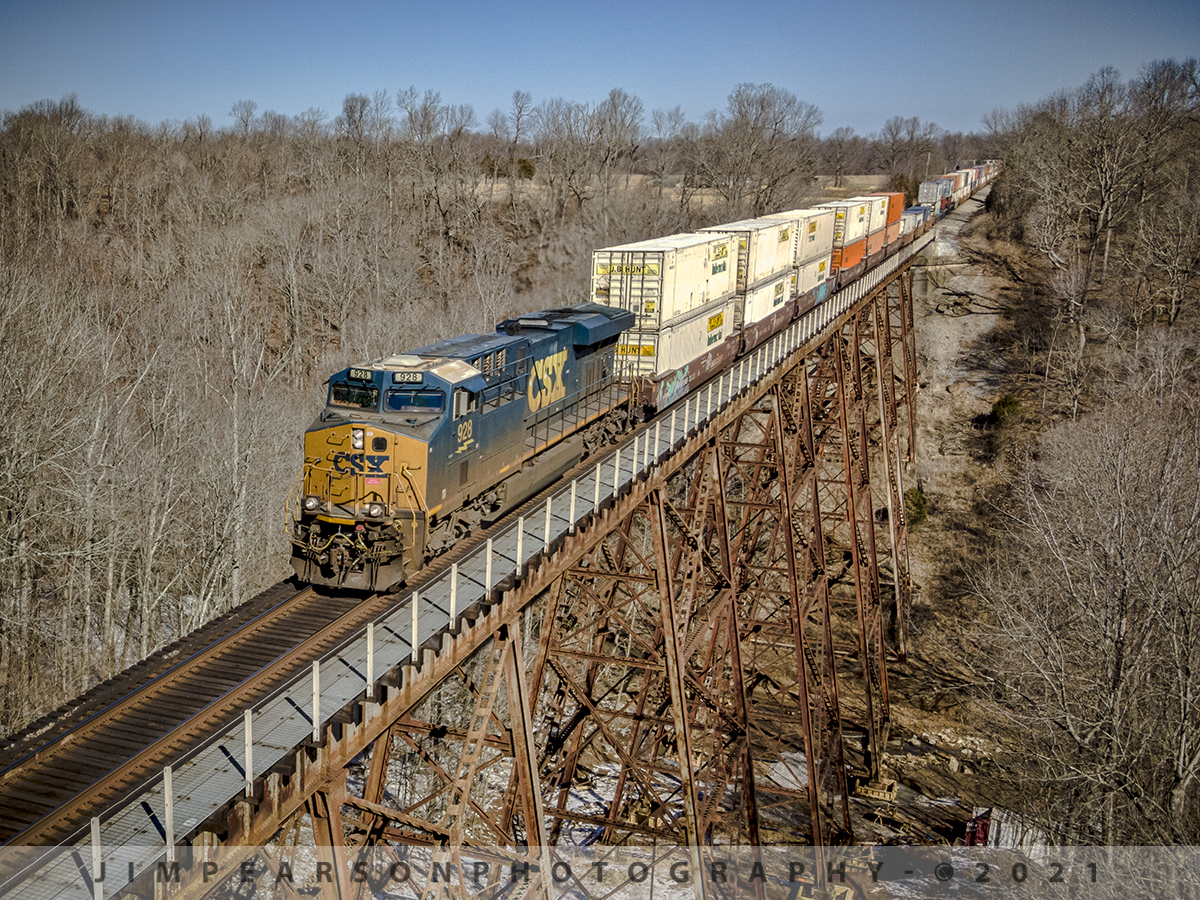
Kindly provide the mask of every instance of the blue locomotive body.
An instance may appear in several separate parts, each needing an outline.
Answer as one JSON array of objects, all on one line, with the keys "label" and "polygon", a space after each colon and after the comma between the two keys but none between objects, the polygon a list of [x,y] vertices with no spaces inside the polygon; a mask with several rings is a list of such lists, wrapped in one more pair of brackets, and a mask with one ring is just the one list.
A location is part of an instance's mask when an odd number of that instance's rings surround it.
[{"label": "blue locomotive body", "polygon": [[611,307],[585,304],[525,315],[502,322],[493,335],[465,335],[341,371],[331,378],[327,405],[305,436],[305,469],[291,530],[293,567],[303,580],[367,590],[379,588],[413,575],[426,560],[479,523],[503,515],[561,475],[603,437],[600,419],[624,403],[629,391],[613,370],[617,337],[632,324],[632,314]]}]

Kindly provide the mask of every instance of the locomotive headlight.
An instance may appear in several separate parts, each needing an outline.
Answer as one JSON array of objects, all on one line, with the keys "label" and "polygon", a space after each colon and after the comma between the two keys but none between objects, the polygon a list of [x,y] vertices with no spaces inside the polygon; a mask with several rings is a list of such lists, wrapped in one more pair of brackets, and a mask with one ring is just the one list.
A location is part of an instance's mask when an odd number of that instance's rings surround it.
[{"label": "locomotive headlight", "polygon": [[360,450],[364,448],[364,431],[361,429],[352,429],[352,448]]},{"label": "locomotive headlight", "polygon": [[316,496],[310,495],[303,498],[303,508],[307,511],[314,511],[320,506],[320,499]]},{"label": "locomotive headlight", "polygon": [[372,518],[381,518],[384,514],[384,509],[383,504],[373,503],[368,506],[368,515]]}]

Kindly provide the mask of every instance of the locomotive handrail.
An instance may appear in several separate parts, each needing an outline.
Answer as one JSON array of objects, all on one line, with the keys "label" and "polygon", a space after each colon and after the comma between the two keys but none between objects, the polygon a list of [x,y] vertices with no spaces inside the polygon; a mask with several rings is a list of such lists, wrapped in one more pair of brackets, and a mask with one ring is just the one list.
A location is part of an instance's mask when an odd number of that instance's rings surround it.
[{"label": "locomotive handrail", "polygon": [[[676,445],[792,353],[829,328],[905,262],[918,255],[934,238],[928,226],[906,247],[792,322],[706,383],[687,394],[633,436],[631,448],[620,447],[598,459],[591,474],[563,485],[546,499],[543,527],[531,530],[523,517],[500,528],[487,544],[430,577],[366,631],[358,631],[315,660],[311,718],[302,709],[309,678],[296,678],[253,706],[254,737],[246,737],[243,724],[206,740],[176,764],[173,803],[192,813],[177,834],[185,836],[207,817],[197,807],[214,809],[245,789],[245,775],[237,775],[236,755],[224,746],[239,747],[244,739],[254,749],[255,771],[264,772],[306,739],[291,725],[297,715],[310,720],[313,733],[324,734],[325,717],[371,688],[384,672],[404,664],[427,639],[454,625],[469,605],[488,596],[503,579],[522,572],[529,559],[551,546],[553,525],[558,534],[578,527],[624,485],[674,451]],[[158,773],[127,793],[126,798],[58,845],[68,851],[15,889],[11,895],[39,900],[72,895],[90,896],[78,876],[85,856],[111,863],[112,882],[106,880],[99,894],[106,896],[122,888],[126,863],[142,872],[172,851],[154,827],[165,818],[164,778]],[[223,789],[212,786],[204,802],[186,779],[198,777],[199,769],[230,788],[221,801],[212,801]],[[613,372],[601,388],[586,397],[629,388]],[[289,491],[290,505],[302,478]],[[134,843],[153,835],[151,843]]]}]

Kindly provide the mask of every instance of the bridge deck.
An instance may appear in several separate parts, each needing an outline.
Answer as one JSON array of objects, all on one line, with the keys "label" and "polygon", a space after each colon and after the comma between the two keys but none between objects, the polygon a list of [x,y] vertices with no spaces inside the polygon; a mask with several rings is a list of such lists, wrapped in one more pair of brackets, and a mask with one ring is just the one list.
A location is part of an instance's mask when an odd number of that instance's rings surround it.
[{"label": "bridge deck", "polygon": [[178,755],[171,758],[171,803],[167,797],[161,772],[122,797],[111,797],[108,811],[93,820],[79,816],[56,842],[65,851],[33,873],[9,860],[0,863],[0,888],[17,898],[47,898],[92,896],[81,871],[102,860],[112,875],[103,883],[106,896],[122,888],[129,872],[141,872],[163,860],[169,848],[246,790],[247,784],[282,762],[298,747],[323,735],[323,724],[393,670],[412,661],[414,645],[433,653],[444,630],[472,627],[479,604],[487,604],[497,586],[520,575],[522,567],[572,528],[584,523],[600,506],[667,456],[691,433],[788,356],[819,338],[933,239],[930,232],[789,326],[721,374],[697,388],[602,458],[592,461],[491,529],[463,554],[453,554],[423,576],[415,591],[401,595],[368,629],[361,629],[269,696],[255,702],[249,716],[218,733],[176,741]]}]

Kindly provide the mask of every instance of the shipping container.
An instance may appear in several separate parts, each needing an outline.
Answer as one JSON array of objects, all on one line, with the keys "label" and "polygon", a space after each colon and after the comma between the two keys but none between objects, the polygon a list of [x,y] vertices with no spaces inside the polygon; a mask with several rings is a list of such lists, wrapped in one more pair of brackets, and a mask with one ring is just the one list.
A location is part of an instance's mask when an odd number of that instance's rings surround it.
[{"label": "shipping container", "polygon": [[744,350],[751,349],[770,336],[792,318],[792,297],[795,280],[793,269],[787,271],[752,288],[737,299],[742,300],[740,312],[740,325]]},{"label": "shipping container", "polygon": [[791,219],[795,219],[798,223],[795,245],[794,265],[798,267],[810,262],[828,257],[833,247],[836,210],[828,208],[807,208],[788,211],[777,215]]},{"label": "shipping container", "polygon": [[915,205],[908,208],[904,211],[904,215],[911,215],[917,217],[918,224],[923,224],[931,220],[933,213],[932,207],[928,205]]},{"label": "shipping container", "polygon": [[833,249],[856,243],[866,236],[869,219],[869,204],[855,201],[836,201],[819,205],[820,209],[834,210]]},{"label": "shipping container", "polygon": [[877,231],[871,233],[867,235],[866,262],[867,267],[872,267],[877,264],[883,257],[886,247],[886,227]]},{"label": "shipping container", "polygon": [[862,202],[869,206],[867,231],[868,235],[879,232],[886,228],[889,220],[888,214],[889,200],[887,196],[877,194],[850,198],[851,202]]},{"label": "shipping container", "polygon": [[593,251],[591,296],[593,301],[628,310],[638,317],[619,348],[619,361],[632,364],[632,374],[660,379],[681,367],[725,351],[719,345],[732,337],[736,346],[734,322],[739,304],[736,297],[737,239],[732,234],[702,233],[676,235]]},{"label": "shipping container", "polygon": [[950,172],[941,176],[941,179],[948,180],[951,184],[951,193],[957,192],[963,186],[964,178],[961,172]]},{"label": "shipping container", "polygon": [[657,327],[712,301],[732,296],[736,290],[736,237],[713,233],[692,233],[669,236],[593,251],[592,300],[626,309],[638,316],[638,324]]},{"label": "shipping container", "polygon": [[823,258],[811,260],[798,267],[795,284],[798,307],[797,311],[800,315],[824,301],[830,288],[832,269],[832,253],[828,251]]},{"label": "shipping container", "polygon": [[875,192],[870,196],[887,198],[886,221],[888,225],[898,222],[904,210],[905,196],[904,192]]},{"label": "shipping container", "polygon": [[918,190],[918,203],[936,206],[942,195],[942,189],[940,183],[936,181],[925,181],[920,184]]},{"label": "shipping container", "polygon": [[903,211],[901,221],[901,244],[907,244],[922,230],[926,221],[928,222],[929,208],[925,206],[913,206]]},{"label": "shipping container", "polygon": [[865,236],[854,242],[840,247],[835,245],[831,255],[831,266],[835,273],[836,285],[840,287],[859,275],[864,268],[867,255],[867,239]]},{"label": "shipping container", "polygon": [[789,271],[793,265],[795,235],[797,223],[788,217],[768,216],[700,229],[700,233],[730,234],[736,238],[738,251],[736,289],[744,294],[766,282],[775,280],[781,274]]},{"label": "shipping container", "polygon": [[900,221],[898,218],[896,221],[888,224],[886,228],[885,248],[888,253],[892,252],[897,248],[900,234]]},{"label": "shipping container", "polygon": [[678,317],[656,331],[627,331],[617,349],[617,365],[633,364],[634,371],[642,373],[636,380],[638,402],[661,410],[684,397],[693,387],[706,381],[715,373],[727,367],[736,356],[740,345],[739,336],[732,325],[736,309],[742,301],[735,295],[722,300],[714,301],[686,316]]},{"label": "shipping container", "polygon": [[888,198],[879,196],[861,196],[849,199],[854,202],[862,202],[868,204],[868,228],[865,267],[872,267],[881,261],[885,253]]}]

